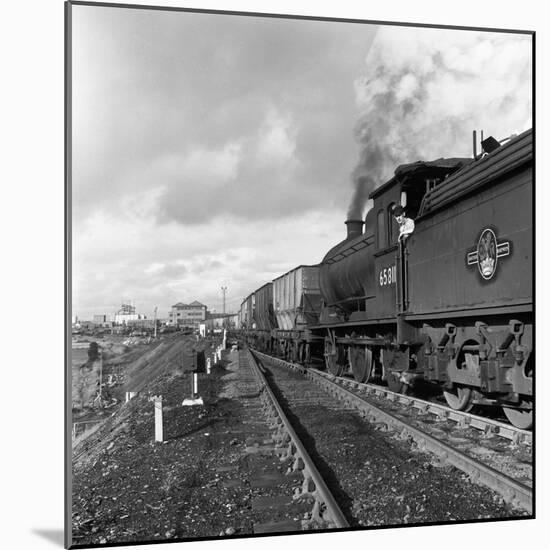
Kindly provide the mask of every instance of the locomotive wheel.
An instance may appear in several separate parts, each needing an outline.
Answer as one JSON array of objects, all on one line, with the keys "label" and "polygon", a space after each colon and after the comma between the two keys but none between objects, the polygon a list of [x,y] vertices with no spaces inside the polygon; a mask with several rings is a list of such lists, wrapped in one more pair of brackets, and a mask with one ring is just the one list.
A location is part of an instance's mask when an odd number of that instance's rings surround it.
[{"label": "locomotive wheel", "polygon": [[448,405],[453,409],[468,412],[473,408],[472,395],[472,391],[470,388],[455,386],[456,387],[449,391],[444,391],[443,393]]},{"label": "locomotive wheel", "polygon": [[366,347],[360,346],[351,346],[349,350],[349,358],[352,370],[355,380],[361,383],[367,382],[371,374],[373,362],[372,359],[372,351]]},{"label": "locomotive wheel", "polygon": [[[503,411],[510,423],[514,426],[518,428],[527,430],[532,428],[533,422],[533,412],[532,408],[528,409],[520,409],[507,407],[503,407]],[[529,404],[524,400],[520,405],[526,406]]]},{"label": "locomotive wheel", "polygon": [[386,372],[386,381],[388,385],[389,390],[396,393],[405,393],[407,388],[407,384],[406,384],[400,380],[400,372]]},{"label": "locomotive wheel", "polygon": [[325,342],[325,361],[328,372],[335,376],[341,376],[344,369],[344,365],[339,356],[339,347],[335,345],[333,346],[330,340],[326,339]]}]

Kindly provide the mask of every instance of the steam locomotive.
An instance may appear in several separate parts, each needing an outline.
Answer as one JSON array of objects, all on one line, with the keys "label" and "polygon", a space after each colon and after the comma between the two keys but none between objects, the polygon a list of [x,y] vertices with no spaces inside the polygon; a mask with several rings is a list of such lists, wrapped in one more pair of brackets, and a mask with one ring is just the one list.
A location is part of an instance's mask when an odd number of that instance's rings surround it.
[{"label": "steam locomotive", "polygon": [[[427,381],[441,386],[448,405],[456,410],[469,410],[476,404],[501,406],[511,424],[529,430],[533,422],[534,333],[533,268],[533,142],[532,129],[502,143],[488,137],[480,157],[441,159],[398,166],[393,177],[370,194],[374,206],[363,220],[347,220],[347,237],[327,252],[320,265],[298,267],[259,288],[243,301],[239,314],[240,329],[249,344],[310,366],[322,362],[328,371],[338,376],[350,371],[360,383],[378,376],[394,391],[403,392]],[[397,241],[399,228],[391,212],[399,204],[415,222],[415,229],[404,245]]]}]

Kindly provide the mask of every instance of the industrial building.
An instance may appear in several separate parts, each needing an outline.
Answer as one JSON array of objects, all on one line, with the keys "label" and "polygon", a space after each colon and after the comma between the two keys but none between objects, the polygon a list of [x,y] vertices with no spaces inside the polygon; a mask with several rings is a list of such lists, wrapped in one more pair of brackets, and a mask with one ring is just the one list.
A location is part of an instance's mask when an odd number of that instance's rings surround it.
[{"label": "industrial building", "polygon": [[195,301],[189,304],[185,304],[180,302],[174,305],[169,313],[169,324],[183,328],[189,328],[198,329],[200,323],[205,321],[207,316],[207,306],[197,301]]}]

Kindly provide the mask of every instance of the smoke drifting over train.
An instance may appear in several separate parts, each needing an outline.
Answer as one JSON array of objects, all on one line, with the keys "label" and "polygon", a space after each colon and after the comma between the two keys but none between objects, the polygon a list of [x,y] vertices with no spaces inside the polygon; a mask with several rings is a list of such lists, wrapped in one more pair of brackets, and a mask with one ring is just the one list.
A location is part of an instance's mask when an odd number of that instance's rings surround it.
[{"label": "smoke drifting over train", "polygon": [[360,148],[358,162],[351,175],[353,191],[347,218],[363,218],[368,204],[368,195],[377,187],[389,179],[397,165],[423,160],[432,160],[446,155],[471,156],[471,136],[474,129],[484,129],[487,134],[501,139],[531,126],[531,43],[529,37],[522,35],[513,36],[494,33],[389,27],[380,27],[366,60],[364,74],[355,82],[356,98],[361,114],[354,132]]},{"label": "smoke drifting over train", "polygon": [[362,144],[359,162],[352,174],[352,180],[354,187],[352,198],[348,210],[347,219],[362,219],[363,217],[370,193],[383,181],[385,176],[384,168],[388,158],[392,158],[391,150],[380,145],[376,140],[376,136],[370,133],[366,136],[360,135],[361,126],[358,124],[356,136],[357,141]]}]

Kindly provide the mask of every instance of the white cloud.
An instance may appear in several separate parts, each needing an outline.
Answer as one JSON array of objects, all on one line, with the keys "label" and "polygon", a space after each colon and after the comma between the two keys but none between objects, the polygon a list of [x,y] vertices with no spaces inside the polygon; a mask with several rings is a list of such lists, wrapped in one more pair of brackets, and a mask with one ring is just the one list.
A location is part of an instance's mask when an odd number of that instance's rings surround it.
[{"label": "white cloud", "polygon": [[292,160],[296,147],[296,129],[289,114],[283,115],[271,107],[259,131],[256,156],[259,162],[277,163],[288,162]]},{"label": "white cloud", "polygon": [[239,305],[244,297],[275,277],[303,263],[317,263],[334,244],[346,237],[341,210],[331,210],[311,213],[269,223],[258,221],[244,224],[224,216],[213,220],[208,225],[185,228],[175,222],[157,227],[152,220],[133,220],[128,217],[111,217],[105,214],[97,214],[90,223],[75,231],[73,261],[73,312],[83,318],[90,317],[95,313],[111,313],[117,309],[121,298],[133,299],[141,313],[151,314],[155,305],[159,307],[159,316],[166,316],[169,306],[178,301],[191,301],[195,299],[221,311],[221,286],[228,286],[227,304],[228,310]]},{"label": "white cloud", "polygon": [[217,149],[196,148],[188,152],[163,154],[152,162],[149,172],[162,182],[170,183],[183,180],[200,181],[202,185],[213,186],[224,184],[235,179],[242,156],[242,144],[235,142],[230,142]]},{"label": "white cloud", "polygon": [[144,274],[149,274],[161,271],[165,266],[167,264],[161,263],[153,263],[144,269]]}]

